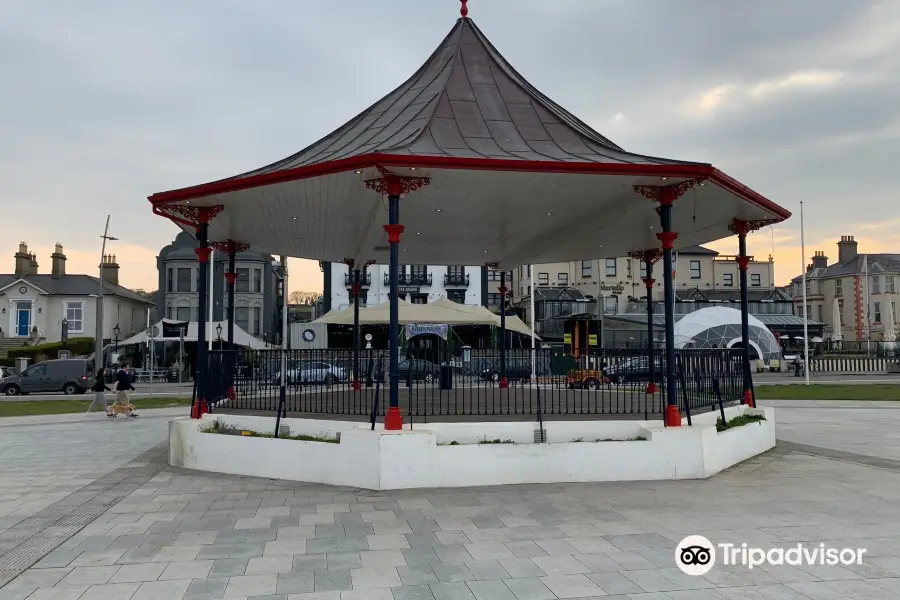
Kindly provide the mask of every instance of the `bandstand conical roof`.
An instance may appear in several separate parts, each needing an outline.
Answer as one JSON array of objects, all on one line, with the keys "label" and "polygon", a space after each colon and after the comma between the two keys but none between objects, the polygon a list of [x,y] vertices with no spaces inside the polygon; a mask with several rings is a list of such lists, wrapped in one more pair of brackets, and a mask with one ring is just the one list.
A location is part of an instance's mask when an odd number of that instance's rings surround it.
[{"label": "bandstand conical roof", "polygon": [[154,211],[193,232],[201,207],[218,207],[208,229],[211,241],[234,240],[261,252],[327,261],[388,262],[388,242],[382,227],[388,221],[385,201],[368,183],[387,174],[426,178],[430,184],[414,191],[401,201],[400,222],[405,226],[400,261],[406,264],[498,264],[505,269],[515,266],[619,256],[659,246],[657,204],[637,193],[635,186],[684,185],[691,188],[672,213],[679,248],[705,243],[729,236],[734,219],[763,223],[783,221],[790,213],[706,163],[650,157],[626,151],[572,115],[525,80],[496,49],[470,18],[461,17],[431,56],[407,81],[337,130],[295,154],[270,165],[218,181],[151,195]]},{"label": "bandstand conical roof", "polygon": [[471,19],[461,17],[440,45],[416,73],[399,87],[339,129],[293,156],[241,176],[246,177],[291,169],[375,153],[416,157],[491,159],[673,165],[691,165],[696,163],[647,157],[627,152],[594,130],[540,92],[520,75],[496,49]]}]

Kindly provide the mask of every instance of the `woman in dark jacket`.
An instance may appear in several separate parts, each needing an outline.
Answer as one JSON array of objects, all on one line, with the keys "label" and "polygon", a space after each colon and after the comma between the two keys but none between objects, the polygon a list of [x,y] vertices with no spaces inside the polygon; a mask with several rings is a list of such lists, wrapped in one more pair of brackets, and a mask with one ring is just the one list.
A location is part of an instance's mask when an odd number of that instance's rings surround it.
[{"label": "woman in dark jacket", "polygon": [[105,391],[112,391],[105,385],[105,368],[101,368],[96,374],[95,381],[91,389],[94,393],[94,398],[87,410],[87,413],[91,412],[93,406],[102,404],[109,415],[108,404],[105,399]]}]

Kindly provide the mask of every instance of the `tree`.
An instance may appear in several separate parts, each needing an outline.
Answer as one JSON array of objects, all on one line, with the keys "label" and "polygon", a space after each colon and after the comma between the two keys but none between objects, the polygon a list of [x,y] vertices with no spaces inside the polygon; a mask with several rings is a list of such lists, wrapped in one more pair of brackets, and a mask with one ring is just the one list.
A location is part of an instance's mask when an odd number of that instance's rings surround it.
[{"label": "tree", "polygon": [[294,291],[289,294],[288,300],[290,304],[301,305],[313,305],[318,299],[322,297],[322,294],[318,292],[300,291]]}]

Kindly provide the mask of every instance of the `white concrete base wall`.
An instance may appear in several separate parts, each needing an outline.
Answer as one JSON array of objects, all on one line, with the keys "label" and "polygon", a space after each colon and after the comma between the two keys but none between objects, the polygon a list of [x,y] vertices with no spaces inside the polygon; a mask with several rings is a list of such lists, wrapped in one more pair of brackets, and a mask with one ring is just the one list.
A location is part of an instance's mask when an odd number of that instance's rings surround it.
[{"label": "white concrete base wall", "polygon": [[[765,415],[767,420],[717,434],[715,427],[718,412],[695,416],[693,427],[667,428],[655,421],[582,421],[545,423],[548,443],[533,444],[536,422],[437,423],[417,426],[399,432],[371,431],[366,423],[283,418],[293,434],[332,436],[340,432],[340,444],[208,434],[199,430],[217,419],[231,426],[257,431],[274,431],[274,418],[208,414],[203,420],[179,419],[170,422],[170,465],[204,471],[349,486],[380,490],[532,483],[620,481],[705,478],[775,446],[775,416],[773,408],[751,409],[741,406],[725,409],[729,419],[747,411]],[[477,444],[483,440],[512,439],[516,444]],[[647,441],[593,441],[599,439],[623,440],[643,436]],[[460,445],[447,445],[456,440]]]}]

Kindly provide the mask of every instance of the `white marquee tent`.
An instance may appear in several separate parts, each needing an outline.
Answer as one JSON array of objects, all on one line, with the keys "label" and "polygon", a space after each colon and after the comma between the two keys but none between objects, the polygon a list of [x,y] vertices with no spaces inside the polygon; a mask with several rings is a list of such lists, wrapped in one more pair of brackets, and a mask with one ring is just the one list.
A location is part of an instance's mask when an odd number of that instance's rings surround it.
[{"label": "white marquee tent", "polygon": [[[426,304],[413,304],[399,298],[399,324],[414,324],[483,325],[500,326],[500,317],[483,306],[467,306],[452,301],[443,296],[433,302]],[[388,301],[374,306],[359,307],[359,321],[360,325],[388,324],[390,305]],[[353,325],[354,317],[354,308],[352,305],[338,311],[331,311],[314,322],[318,323],[341,325]],[[506,320],[506,329],[523,335],[532,336],[531,330],[519,317],[510,315]]]},{"label": "white marquee tent", "polygon": [[[169,319],[163,319],[155,324],[158,334],[153,340],[164,342],[177,342],[180,338],[179,334],[181,327],[186,325],[184,342],[197,342],[197,322],[185,322]],[[251,335],[235,324],[234,329],[234,343],[239,346],[255,349],[264,349],[271,346]],[[223,341],[227,336],[228,320],[223,321],[215,321],[207,325],[208,331],[212,331],[212,337],[214,344],[217,340],[216,328],[221,324]],[[148,340],[147,332],[143,331],[119,343],[120,346],[142,344],[146,344]]]}]

